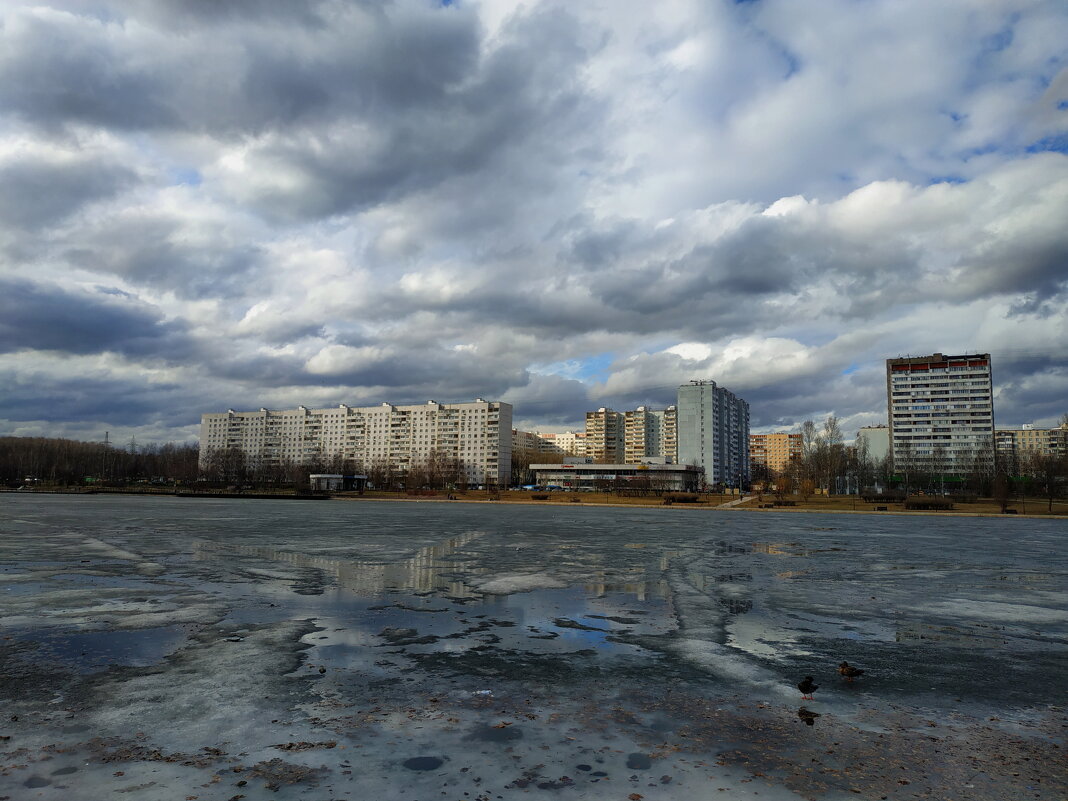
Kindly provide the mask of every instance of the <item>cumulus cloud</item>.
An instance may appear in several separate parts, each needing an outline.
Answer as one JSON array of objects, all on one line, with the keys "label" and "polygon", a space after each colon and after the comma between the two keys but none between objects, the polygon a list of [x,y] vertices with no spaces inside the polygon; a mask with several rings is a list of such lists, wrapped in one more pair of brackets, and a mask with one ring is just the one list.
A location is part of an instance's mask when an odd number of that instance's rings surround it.
[{"label": "cumulus cloud", "polygon": [[0,425],[11,431],[86,431],[125,423],[140,436],[188,438],[199,413],[223,408],[499,398],[516,403],[516,420],[529,427],[578,427],[589,407],[671,403],[677,383],[709,377],[749,399],[756,427],[770,429],[835,412],[853,427],[885,416],[884,358],[906,352],[992,350],[999,423],[1053,423],[1063,411],[1068,334],[1068,61],[1068,12],[1058,3],[815,2],[574,4],[562,1],[214,2],[48,2],[7,4],[0,16],[0,369],[17,391],[0,394]]}]

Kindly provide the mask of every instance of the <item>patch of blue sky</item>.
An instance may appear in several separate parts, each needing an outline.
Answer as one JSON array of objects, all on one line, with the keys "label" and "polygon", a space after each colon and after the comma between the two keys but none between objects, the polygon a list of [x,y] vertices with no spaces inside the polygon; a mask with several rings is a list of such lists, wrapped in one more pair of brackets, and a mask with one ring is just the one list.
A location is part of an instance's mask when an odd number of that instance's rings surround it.
[{"label": "patch of blue sky", "polygon": [[938,175],[930,178],[927,183],[928,186],[939,184],[962,184],[966,183],[968,179],[962,176],[956,175]]},{"label": "patch of blue sky", "polygon": [[983,38],[981,42],[982,50],[988,53],[1002,51],[1011,45],[1014,39],[1014,32],[1013,27],[1009,26]]},{"label": "patch of blue sky", "polygon": [[610,374],[609,368],[614,360],[614,355],[610,352],[595,355],[584,359],[576,359],[547,363],[540,363],[532,364],[529,368],[531,372],[546,375],[554,375],[585,382],[606,380]]},{"label": "patch of blue sky", "polygon": [[168,171],[171,182],[175,185],[180,185],[199,186],[202,182],[201,174],[195,169],[190,167],[178,167],[172,168]]},{"label": "patch of blue sky", "polygon": [[786,70],[782,79],[788,79],[801,71],[801,62],[799,58],[788,50],[782,47],[781,54],[786,62]]},{"label": "patch of blue sky", "polygon": [[960,158],[965,161],[977,157],[991,154],[997,152],[1002,148],[995,144],[988,144],[983,146],[965,150],[960,153]]},{"label": "patch of blue sky", "polygon": [[132,298],[134,296],[127,292],[116,287],[113,287],[101,285],[96,285],[93,289],[103,294]]},{"label": "patch of blue sky", "polygon": [[1068,134],[1061,134],[1043,138],[1033,143],[1026,148],[1027,153],[1050,152],[1068,153]]}]

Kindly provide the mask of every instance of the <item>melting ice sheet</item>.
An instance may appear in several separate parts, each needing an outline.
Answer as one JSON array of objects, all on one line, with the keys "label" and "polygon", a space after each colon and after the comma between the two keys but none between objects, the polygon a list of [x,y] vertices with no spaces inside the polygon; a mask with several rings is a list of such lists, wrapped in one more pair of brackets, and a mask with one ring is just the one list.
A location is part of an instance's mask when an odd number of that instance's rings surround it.
[{"label": "melting ice sheet", "polygon": [[[848,516],[352,502],[306,504],[256,501],[2,495],[0,513],[0,799],[496,799],[526,796],[602,799],[1066,798],[1063,694],[1068,634],[1065,521]],[[809,674],[819,686],[813,701],[802,701],[796,683]],[[867,671],[851,683],[835,672],[843,659]]]}]

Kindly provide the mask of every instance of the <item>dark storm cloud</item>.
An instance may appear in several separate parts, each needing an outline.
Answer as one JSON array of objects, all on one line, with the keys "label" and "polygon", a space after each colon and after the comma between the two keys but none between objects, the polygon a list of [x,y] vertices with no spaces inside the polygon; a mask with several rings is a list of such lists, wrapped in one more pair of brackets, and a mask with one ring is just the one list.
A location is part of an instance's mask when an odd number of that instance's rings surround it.
[{"label": "dark storm cloud", "polygon": [[175,385],[112,376],[56,375],[34,373],[31,380],[12,371],[0,368],[0,383],[6,388],[0,395],[0,420],[17,421],[53,420],[90,421],[118,426],[134,427],[155,422],[164,422],[166,426],[181,427],[200,421],[200,398],[189,390]]},{"label": "dark storm cloud", "polygon": [[[400,52],[382,53],[377,67],[366,71],[366,93],[343,101],[343,118],[312,129],[294,129],[254,144],[245,156],[246,171],[221,177],[232,184],[234,194],[269,214],[293,220],[323,217],[366,208],[428,189],[460,176],[481,174],[484,180],[499,172],[503,182],[530,168],[526,161],[569,151],[574,137],[591,125],[603,109],[583,95],[576,81],[565,77],[589,56],[570,18],[560,12],[535,15],[510,33],[513,38],[479,62],[475,28],[424,26],[415,30],[392,31],[389,40],[399,39]],[[396,64],[409,64],[408,70],[395,69]],[[454,196],[448,202],[468,202]],[[273,182],[275,173],[286,179]]]},{"label": "dark storm cloud", "polygon": [[995,402],[995,421],[998,427],[1014,427],[1044,419],[1058,422],[1068,411],[1068,352],[1059,342],[1034,342],[1032,350],[1009,349],[992,352],[992,368],[997,391]]},{"label": "dark storm cloud", "polygon": [[143,64],[129,52],[116,49],[116,34],[121,38],[121,29],[114,25],[110,30],[99,22],[44,9],[41,14],[17,13],[8,18],[0,31],[0,104],[9,114],[16,114],[49,128],[75,122],[122,128],[156,127],[174,124],[178,119],[166,105],[167,93],[163,91],[150,57]]},{"label": "dark storm cloud", "polygon": [[[324,19],[306,5],[302,13],[286,14],[282,3],[260,15],[222,3],[193,5],[179,18],[190,23],[213,5],[221,9],[209,29],[175,37],[170,15],[124,18],[131,9],[118,5],[102,18],[45,10],[15,12],[2,30],[0,103],[27,120],[49,127],[77,122],[114,129],[177,130],[230,136],[261,132],[300,120],[376,117],[384,112],[441,97],[449,86],[466,76],[478,58],[478,20],[472,13],[430,7],[331,3]],[[167,4],[163,11],[177,10],[177,4]]]},{"label": "dark storm cloud", "polygon": [[1042,306],[1062,295],[1068,287],[1068,230],[1062,230],[1058,235],[1042,240],[999,242],[965,267],[966,285],[971,294],[980,297],[987,294],[1021,294],[1025,297],[1017,309],[1021,312],[1038,311]]},{"label": "dark storm cloud", "polygon": [[603,112],[603,107],[581,91],[576,76],[599,42],[561,10],[538,11],[516,21],[484,55],[477,16],[469,10],[412,4],[361,5],[330,4],[321,8],[327,23],[308,30],[270,16],[212,30],[211,37],[174,37],[169,29],[43,11],[15,13],[0,35],[11,42],[0,54],[0,104],[30,123],[50,128],[85,123],[116,131],[201,133],[227,141],[242,137],[242,166],[227,162],[217,176],[235,196],[277,219],[313,219],[371,206],[440,184],[451,177],[495,169],[506,175],[518,166],[500,160],[559,159]]},{"label": "dark storm cloud", "polygon": [[528,428],[549,427],[582,427],[585,412],[602,404],[591,400],[588,386],[581,381],[557,375],[529,373],[525,382],[517,383],[502,396],[503,400],[513,404],[516,427],[524,418],[530,422],[525,424]]},{"label": "dark storm cloud", "polygon": [[[482,264],[484,279],[464,292],[414,295],[395,285],[381,290],[380,303],[368,313],[389,318],[419,308],[528,331],[558,339],[597,330],[628,334],[667,333],[706,341],[782,323],[783,308],[802,308],[814,292],[835,304],[835,317],[869,316],[900,297],[905,297],[922,269],[912,245],[883,239],[860,241],[821,224],[803,225],[797,221],[752,213],[735,228],[712,239],[697,226],[661,231],[643,229],[634,221],[610,221],[604,228],[588,220],[561,236],[552,273],[538,267],[538,253]],[[664,257],[682,251],[682,256]]]},{"label": "dark storm cloud", "polygon": [[[863,423],[886,422],[885,372],[875,368],[846,376],[840,375],[828,377],[824,370],[820,376],[806,375],[745,390],[741,393],[750,404],[753,426],[784,426],[794,428],[806,419],[825,415],[850,416],[862,411],[871,413],[875,419]],[[855,435],[855,431],[845,431],[845,436],[850,439]]]},{"label": "dark storm cloud", "polygon": [[409,396],[429,393],[435,398],[434,391],[443,396],[463,396],[470,393],[469,387],[477,386],[483,394],[497,395],[503,393],[511,386],[526,384],[526,370],[507,359],[491,356],[477,357],[428,344],[421,349],[407,349],[399,347],[380,347],[367,350],[326,352],[308,362],[308,371],[297,383],[338,384],[348,386],[387,386]]},{"label": "dark storm cloud", "polygon": [[[708,338],[770,322],[760,311],[761,300],[795,295],[828,280],[844,302],[835,314],[851,317],[854,292],[863,307],[865,293],[877,293],[885,304],[890,295],[905,288],[921,270],[914,253],[895,242],[878,241],[864,242],[820,225],[803,225],[789,218],[754,215],[712,242],[698,245],[681,258],[666,262],[651,261],[622,271],[617,280],[591,282],[593,291],[610,307],[630,317],[649,318],[652,329],[671,327],[665,315],[695,322],[683,329]],[[752,315],[747,323],[736,311]]]},{"label": "dark storm cloud", "polygon": [[185,216],[183,210],[133,208],[107,217],[57,241],[62,257],[73,267],[118,276],[134,284],[171,290],[180,297],[192,299],[236,296],[246,293],[249,274],[261,264],[263,253],[257,245],[249,242],[236,233],[228,220],[211,218],[209,209],[197,217]]},{"label": "dark storm cloud", "polygon": [[[171,26],[192,27],[204,25],[213,26],[222,23],[256,23],[264,20],[277,21],[290,25],[303,25],[315,28],[323,25],[322,9],[333,4],[327,0],[227,0],[223,3],[216,0],[126,0],[125,2],[108,4],[116,17],[129,13],[134,17],[159,21]],[[351,0],[352,4],[369,5],[359,0]]]},{"label": "dark storm cloud", "polygon": [[53,351],[80,355],[104,352],[115,352],[131,357],[151,357],[166,361],[190,356],[190,348],[184,324],[164,322],[158,309],[139,303],[133,303],[110,296],[71,293],[56,286],[15,279],[0,279],[0,352],[6,353],[30,350]]},{"label": "dark storm cloud", "polygon": [[136,176],[131,170],[115,164],[84,158],[73,160],[66,159],[56,161],[39,158],[21,157],[0,165],[0,225],[15,226],[25,229],[37,229],[60,221],[91,201],[112,196],[135,181]]}]

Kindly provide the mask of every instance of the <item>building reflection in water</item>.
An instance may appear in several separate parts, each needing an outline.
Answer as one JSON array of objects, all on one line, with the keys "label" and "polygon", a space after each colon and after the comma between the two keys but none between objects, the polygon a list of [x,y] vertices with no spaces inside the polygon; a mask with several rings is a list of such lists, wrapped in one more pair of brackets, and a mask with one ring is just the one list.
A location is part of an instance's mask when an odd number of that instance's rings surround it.
[{"label": "building reflection in water", "polygon": [[[338,586],[359,595],[375,596],[392,589],[403,589],[415,592],[437,592],[458,598],[481,598],[481,594],[471,589],[465,581],[454,576],[458,565],[444,560],[460,553],[463,548],[483,535],[478,531],[464,533],[440,543],[422,548],[411,557],[402,561],[388,563],[314,556],[270,547],[222,543],[201,540],[194,543],[194,559],[218,559],[220,554],[236,554],[291,564],[299,567],[319,569],[335,578]],[[464,565],[463,570],[467,578],[485,573],[485,568]]]},{"label": "building reflection in water", "polygon": [[917,622],[906,622],[899,625],[895,633],[895,641],[901,643],[937,642],[965,648],[988,648],[1009,643],[1004,634],[1004,628],[996,625],[972,624],[971,631],[946,625],[934,625]]},{"label": "building reflection in water", "polygon": [[[310,556],[302,553],[264,546],[234,544],[203,540],[194,542],[194,558],[198,560],[216,560],[228,553],[290,564],[298,567],[318,569],[334,577],[338,586],[361,596],[377,596],[386,591],[398,589],[419,593],[437,593],[460,599],[482,599],[486,596],[475,588],[477,577],[487,575],[490,571],[477,564],[475,554],[467,554],[468,559],[456,560],[466,547],[483,536],[483,532],[474,531],[462,534],[420,549],[410,558],[396,562],[343,559],[321,556]],[[598,569],[582,583],[587,594],[599,597],[616,593],[633,595],[639,601],[668,598],[670,592],[667,582],[661,578],[649,579],[645,568],[637,567],[623,572]]]}]

